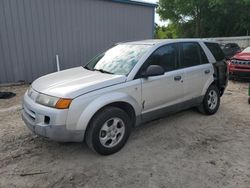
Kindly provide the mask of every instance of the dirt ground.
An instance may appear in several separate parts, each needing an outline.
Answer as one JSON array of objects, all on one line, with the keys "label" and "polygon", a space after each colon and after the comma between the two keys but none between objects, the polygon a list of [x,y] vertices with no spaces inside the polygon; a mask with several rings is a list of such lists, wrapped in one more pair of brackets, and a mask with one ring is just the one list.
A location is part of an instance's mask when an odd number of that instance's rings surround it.
[{"label": "dirt ground", "polygon": [[220,188],[224,187],[231,188],[250,188],[250,106],[247,102],[248,98],[248,83],[230,82],[221,102],[221,106],[217,114],[210,116],[201,115],[194,108],[141,126],[134,130],[128,142],[120,152],[110,156],[101,156],[89,150],[85,144],[77,143],[60,144],[33,135],[26,127],[20,118],[22,96],[28,86],[1,87],[0,90],[17,92],[17,96],[9,100],[0,100],[0,187],[84,187],[88,188],[97,187],[105,187],[109,188],[116,187],[150,187],[169,188],[173,187],[182,188],[190,187],[195,188]]}]

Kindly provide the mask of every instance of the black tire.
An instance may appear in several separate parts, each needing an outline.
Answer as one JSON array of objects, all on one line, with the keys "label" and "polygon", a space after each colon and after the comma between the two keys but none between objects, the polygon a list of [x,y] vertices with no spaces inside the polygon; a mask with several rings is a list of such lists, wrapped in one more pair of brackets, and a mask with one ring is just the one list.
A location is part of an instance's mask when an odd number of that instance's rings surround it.
[{"label": "black tire", "polygon": [[250,104],[250,96],[248,99],[248,103]]},{"label": "black tire", "polygon": [[[220,105],[220,92],[217,86],[213,84],[214,85],[212,85],[208,88],[203,100],[203,101],[199,107],[198,108],[199,111],[204,114],[208,115],[212,115],[216,113],[217,112]],[[208,96],[212,93],[217,95],[217,99],[216,106],[213,102],[214,105],[209,104],[209,102],[210,96]]]},{"label": "black tire", "polygon": [[[92,119],[88,127],[86,134],[85,141],[89,148],[98,153],[102,155],[109,155],[117,152],[124,146],[128,139],[131,131],[132,125],[131,119],[129,117],[126,112],[119,108],[110,106],[111,107],[106,107],[97,113]],[[112,121],[112,118],[117,118],[121,120],[123,124],[122,124],[125,128],[125,130],[122,137],[118,143],[113,147],[106,147],[101,143],[100,139],[101,130],[104,125],[105,122]],[[110,140],[112,140],[111,137]]]}]

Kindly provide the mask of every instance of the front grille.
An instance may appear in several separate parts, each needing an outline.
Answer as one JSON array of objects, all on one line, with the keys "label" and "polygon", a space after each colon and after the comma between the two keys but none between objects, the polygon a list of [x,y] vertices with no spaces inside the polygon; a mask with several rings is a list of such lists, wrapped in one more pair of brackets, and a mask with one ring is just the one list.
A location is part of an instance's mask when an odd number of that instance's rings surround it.
[{"label": "front grille", "polygon": [[246,66],[250,66],[250,61],[238,60],[232,60],[232,62],[231,63],[235,65],[241,65]]}]

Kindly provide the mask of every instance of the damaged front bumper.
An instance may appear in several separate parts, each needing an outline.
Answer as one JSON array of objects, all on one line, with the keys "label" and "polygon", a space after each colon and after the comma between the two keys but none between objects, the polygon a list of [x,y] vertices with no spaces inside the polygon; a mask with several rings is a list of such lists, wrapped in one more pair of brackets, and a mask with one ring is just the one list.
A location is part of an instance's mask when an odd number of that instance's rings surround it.
[{"label": "damaged front bumper", "polygon": [[25,123],[30,130],[37,135],[48,138],[55,141],[62,142],[82,142],[84,138],[84,131],[78,130],[68,130],[65,124],[67,116],[67,111],[61,110],[53,109],[49,107],[43,106],[34,102],[26,93],[24,96],[22,114],[22,118]]}]

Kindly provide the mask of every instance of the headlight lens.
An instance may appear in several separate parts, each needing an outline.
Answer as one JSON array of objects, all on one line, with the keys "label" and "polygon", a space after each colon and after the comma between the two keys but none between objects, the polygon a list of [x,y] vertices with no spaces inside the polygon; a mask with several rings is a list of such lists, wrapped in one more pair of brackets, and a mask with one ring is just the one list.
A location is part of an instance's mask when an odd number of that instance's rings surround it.
[{"label": "headlight lens", "polygon": [[36,102],[43,105],[51,107],[55,107],[57,102],[59,99],[59,98],[51,96],[50,96],[43,94],[39,94],[36,99]]},{"label": "headlight lens", "polygon": [[36,102],[42,105],[59,109],[68,109],[72,101],[72,99],[68,99],[60,98],[56,97],[43,94],[40,93],[37,97],[36,100]]}]

